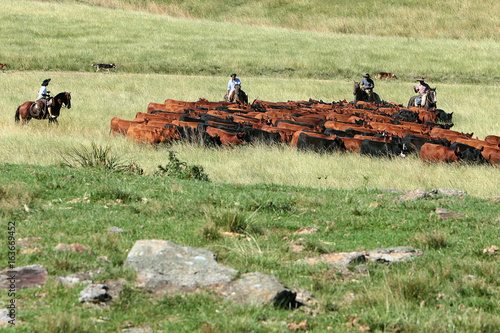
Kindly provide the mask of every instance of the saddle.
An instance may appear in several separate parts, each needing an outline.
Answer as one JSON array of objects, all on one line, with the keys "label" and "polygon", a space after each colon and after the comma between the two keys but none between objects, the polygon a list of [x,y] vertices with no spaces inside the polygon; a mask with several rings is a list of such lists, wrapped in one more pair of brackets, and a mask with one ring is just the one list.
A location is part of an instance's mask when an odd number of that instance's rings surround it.
[{"label": "saddle", "polygon": [[48,98],[50,99],[40,99],[36,100],[34,104],[32,105],[30,109],[30,114],[31,112],[32,116],[36,116],[41,115],[43,119],[47,113],[48,115],[48,107],[52,104],[50,103],[52,98]]}]

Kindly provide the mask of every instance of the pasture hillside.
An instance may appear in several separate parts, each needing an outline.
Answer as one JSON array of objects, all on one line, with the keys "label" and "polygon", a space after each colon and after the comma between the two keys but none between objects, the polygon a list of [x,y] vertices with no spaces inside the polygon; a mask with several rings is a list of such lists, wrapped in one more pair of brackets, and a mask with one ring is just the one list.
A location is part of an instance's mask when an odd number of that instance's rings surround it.
[{"label": "pasture hillside", "polygon": [[[454,112],[455,130],[476,134],[481,139],[488,134],[500,134],[499,89],[491,73],[499,73],[499,64],[495,56],[500,52],[498,42],[428,39],[413,40],[413,47],[409,50],[405,38],[337,35],[270,28],[243,27],[229,37],[233,24],[183,20],[163,16],[75,4],[22,1],[3,3],[0,25],[4,33],[0,38],[4,46],[0,51],[1,58],[11,66],[2,74],[0,107],[3,113],[1,140],[3,162],[47,165],[60,163],[60,153],[69,147],[81,144],[112,145],[117,154],[135,160],[149,173],[165,160],[165,150],[134,145],[123,137],[109,137],[109,124],[112,116],[132,120],[136,112],[145,112],[148,102],[161,102],[167,98],[192,101],[204,98],[214,101],[220,100],[224,94],[229,72],[238,71],[251,100],[256,98],[273,101],[302,100],[311,98],[325,101],[352,100],[352,79],[359,79],[365,71],[373,72],[388,68],[400,75],[400,80],[376,82],[376,90],[384,100],[405,104],[413,93],[411,76],[430,74],[430,83],[438,87],[438,106],[448,112]],[[328,188],[379,188],[396,187],[402,190],[419,187],[427,189],[437,186],[459,189],[480,197],[494,197],[498,191],[498,169],[487,166],[427,166],[413,156],[405,161],[391,161],[345,156],[320,156],[297,153],[290,149],[234,149],[215,152],[194,147],[174,146],[182,160],[204,166],[212,179],[217,182],[247,184],[263,183]],[[13,117],[18,105],[35,97],[41,81],[49,76],[53,79],[49,87],[53,93],[67,90],[72,92],[73,106],[71,110],[63,110],[59,127],[48,127],[45,122],[32,121],[27,127],[14,126]],[[119,67],[110,74],[94,74],[93,62],[115,62]],[[44,31],[34,27],[41,24],[48,26]],[[455,50],[467,46],[465,55]],[[27,20],[36,23],[32,26],[24,24]],[[159,73],[176,73],[180,75],[163,75]]]},{"label": "pasture hillside", "polygon": [[25,1],[3,2],[0,16],[1,42],[3,46],[0,52],[1,61],[8,64],[10,70],[51,71],[93,71],[92,62],[116,63],[119,72],[136,73],[156,73],[186,75],[212,75],[226,77],[235,70],[241,77],[266,77],[359,80],[364,73],[391,72],[396,73],[401,81],[410,81],[416,77],[425,76],[431,84],[448,83],[499,84],[500,66],[496,55],[500,53],[500,43],[487,38],[482,40],[336,34],[269,27],[254,27],[246,25],[202,20],[196,21],[146,13],[117,10],[72,3]]},{"label": "pasture hillside", "polygon": [[[493,39],[498,41],[500,37],[500,17],[488,13],[500,13],[500,4],[496,1],[486,0],[401,1],[380,0],[373,3],[360,0],[343,0],[339,1],[323,0],[298,1],[292,0],[241,0],[237,1],[209,0],[202,1],[192,0],[183,1],[169,0],[62,0],[67,3],[84,3],[111,8],[138,10],[180,18],[199,19],[255,26],[271,26],[289,29],[345,34],[425,38],[460,39]],[[44,0],[51,2],[55,0]]]}]

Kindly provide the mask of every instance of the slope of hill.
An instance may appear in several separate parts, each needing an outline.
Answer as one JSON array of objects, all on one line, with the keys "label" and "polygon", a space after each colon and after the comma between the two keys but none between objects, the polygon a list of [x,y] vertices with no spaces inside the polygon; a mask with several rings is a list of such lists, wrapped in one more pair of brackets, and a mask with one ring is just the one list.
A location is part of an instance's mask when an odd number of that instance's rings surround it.
[{"label": "slope of hill", "polygon": [[257,26],[271,26],[292,29],[334,33],[380,36],[393,36],[423,38],[480,39],[500,40],[500,15],[489,15],[500,12],[500,5],[499,1],[483,0],[467,0],[457,1],[453,0],[435,1],[431,0],[413,1],[398,1],[384,0],[373,2],[358,0],[343,0],[339,1],[321,0],[298,1],[294,0],[241,0],[237,1],[209,0],[200,1],[196,0],[179,1],[172,0],[65,0],[71,3],[86,3],[105,7],[138,10],[169,15],[173,17],[208,20]]}]

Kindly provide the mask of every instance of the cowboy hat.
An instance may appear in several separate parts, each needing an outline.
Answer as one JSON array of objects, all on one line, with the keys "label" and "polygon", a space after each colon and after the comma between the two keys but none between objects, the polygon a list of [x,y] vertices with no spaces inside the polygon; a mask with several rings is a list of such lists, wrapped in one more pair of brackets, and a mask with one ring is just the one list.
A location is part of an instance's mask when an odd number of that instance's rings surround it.
[{"label": "cowboy hat", "polygon": [[233,77],[231,76],[236,76],[238,74],[235,73],[233,73],[229,76]]},{"label": "cowboy hat", "polygon": [[45,79],[42,83],[41,85],[43,86],[47,86],[51,80],[50,77],[49,79]]},{"label": "cowboy hat", "polygon": [[367,73],[362,77],[368,78],[371,76]]}]

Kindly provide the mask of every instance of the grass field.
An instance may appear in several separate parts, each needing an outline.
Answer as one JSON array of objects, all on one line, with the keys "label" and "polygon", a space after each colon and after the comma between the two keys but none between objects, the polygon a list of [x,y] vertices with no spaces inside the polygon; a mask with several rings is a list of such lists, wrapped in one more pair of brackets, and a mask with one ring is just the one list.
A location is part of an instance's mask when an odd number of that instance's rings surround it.
[{"label": "grass field", "polygon": [[[400,80],[376,82],[376,91],[384,100],[405,104],[412,94],[413,77],[424,75],[438,90],[438,107],[453,113],[454,129],[477,136],[500,135],[500,77],[498,16],[491,15],[499,5],[491,1],[451,1],[418,3],[434,9],[432,15],[415,14],[417,3],[382,1],[369,11],[365,2],[279,1],[253,1],[223,2],[91,0],[29,1],[3,2],[0,14],[0,62],[10,65],[0,76],[0,218],[7,236],[7,221],[18,223],[16,238],[42,236],[39,247],[17,250],[16,265],[45,264],[51,277],[45,287],[18,291],[18,330],[24,332],[120,332],[123,328],[146,326],[160,332],[286,332],[286,323],[308,319],[311,331],[357,332],[364,323],[376,332],[499,332],[499,257],[483,254],[483,249],[498,244],[500,173],[498,166],[424,164],[415,155],[402,159],[373,159],[350,154],[323,155],[299,152],[287,146],[253,146],[214,150],[187,144],[156,147],[137,145],[123,137],[109,136],[110,118],[133,119],[137,112],[145,112],[148,103],[168,99],[221,101],[230,73],[237,71],[250,98],[274,101],[318,99],[327,102],[352,99],[352,84],[367,72],[389,71],[397,74]],[[187,246],[205,247],[217,253],[221,262],[244,272],[257,271],[278,276],[289,288],[310,290],[318,302],[313,312],[233,306],[205,291],[195,295],[171,295],[159,299],[134,288],[134,274],[122,267],[128,251],[137,239],[165,239]],[[368,263],[369,276],[349,280],[331,266],[298,264],[296,260],[336,251],[352,251],[404,245],[422,249],[426,255],[408,263],[385,265]],[[84,285],[69,289],[56,283],[54,276],[101,268],[106,270],[95,281],[104,282],[122,277],[128,281],[120,298],[105,306],[81,306],[76,299]],[[62,111],[57,127],[35,120],[25,127],[13,123],[16,106],[35,98],[42,81],[50,76],[52,93],[72,91],[72,109]],[[142,175],[92,168],[64,168],[62,159],[71,150],[94,146],[107,147],[122,160],[137,163],[146,173]],[[170,149],[186,164],[201,166],[211,182],[174,179],[154,174],[168,159]],[[468,192],[462,197],[437,196],[405,203],[394,199],[401,194],[383,191],[389,188],[405,190],[446,188]],[[305,226],[318,227],[318,232],[304,237],[305,251],[293,254],[288,243],[301,237],[292,233]],[[236,231],[222,221],[228,217],[242,222],[238,229],[253,241],[214,237],[221,231]],[[93,254],[60,253],[53,250],[58,243],[80,243],[90,248]],[[110,74],[93,73],[92,62],[114,62],[119,67]],[[443,208],[466,215],[462,218],[439,219],[435,208]],[[113,225],[127,230],[122,234],[108,234],[106,230]],[[382,10],[389,11],[397,20],[380,19]],[[416,34],[412,28],[421,22],[426,34]],[[4,289],[0,293],[2,305],[9,301]],[[3,247],[2,258],[7,257],[7,247]],[[106,255],[108,263],[96,259]],[[360,323],[349,327],[355,318]]]}]

